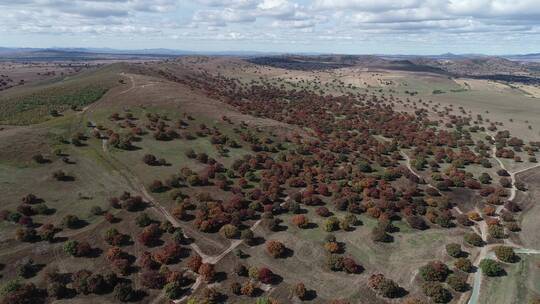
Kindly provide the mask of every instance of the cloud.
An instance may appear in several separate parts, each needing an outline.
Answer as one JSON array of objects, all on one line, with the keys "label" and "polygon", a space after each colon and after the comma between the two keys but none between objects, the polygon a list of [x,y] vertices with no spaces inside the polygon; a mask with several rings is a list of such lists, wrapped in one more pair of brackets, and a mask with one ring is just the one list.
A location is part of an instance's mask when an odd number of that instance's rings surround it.
[{"label": "cloud", "polygon": [[[322,48],[328,46],[327,41],[354,45],[355,41],[396,46],[410,42],[412,46],[419,41],[443,41],[440,47],[450,47],[464,42],[494,40],[536,46],[540,35],[540,7],[537,0],[335,0],[17,0],[0,0],[2,15],[0,19],[0,31],[18,38],[30,33],[47,33],[57,35],[82,35],[89,33],[105,37],[131,37],[135,39],[168,39],[173,36],[175,40],[190,39],[200,41],[248,41],[286,44],[293,41],[299,44],[316,44],[318,40]],[[490,45],[483,43],[482,48]]]}]

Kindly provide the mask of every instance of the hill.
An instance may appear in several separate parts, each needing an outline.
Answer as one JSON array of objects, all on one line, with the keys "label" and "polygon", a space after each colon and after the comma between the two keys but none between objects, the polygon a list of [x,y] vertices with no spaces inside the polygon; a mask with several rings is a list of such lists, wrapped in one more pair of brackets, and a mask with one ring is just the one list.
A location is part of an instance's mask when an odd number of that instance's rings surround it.
[{"label": "hill", "polygon": [[[422,62],[335,55],[270,57],[255,60],[238,57],[184,56],[174,59],[98,66],[66,76],[9,88],[0,93],[1,117],[5,124],[0,131],[0,181],[1,201],[0,242],[2,301],[105,303],[131,302],[148,303],[301,303],[404,303],[494,301],[502,295],[528,302],[540,291],[534,284],[537,273],[520,271],[534,268],[538,260],[519,252],[535,252],[538,209],[533,202],[539,186],[537,158],[540,154],[536,127],[538,106],[520,90],[479,79],[455,78]],[[489,278],[485,263],[493,263],[509,275]],[[510,106],[515,121],[507,121]]]}]

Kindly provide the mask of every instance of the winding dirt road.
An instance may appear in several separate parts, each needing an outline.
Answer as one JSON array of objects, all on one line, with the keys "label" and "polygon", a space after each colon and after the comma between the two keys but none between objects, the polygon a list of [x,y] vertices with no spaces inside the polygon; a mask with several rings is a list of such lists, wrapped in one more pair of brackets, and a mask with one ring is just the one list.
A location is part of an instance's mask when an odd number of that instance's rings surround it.
[{"label": "winding dirt road", "polygon": [[[473,277],[472,292],[467,304],[477,304],[479,299],[482,280],[482,270],[478,267],[481,261],[489,255],[489,250],[498,244],[488,246],[488,245],[482,247],[479,255],[473,264],[477,269],[477,270]],[[518,190],[516,187],[516,175],[523,172],[539,167],[539,164],[513,172],[508,171],[502,160],[496,155],[497,149],[495,145],[492,148],[492,156],[498,163],[501,168],[509,172],[512,181],[512,187],[510,191],[510,195],[507,200],[512,202],[515,198]],[[516,244],[505,238],[505,245],[507,246],[514,247],[516,253],[536,254],[540,253],[538,250],[518,247]],[[487,243],[487,224],[483,221],[478,223],[480,230],[482,239]],[[496,208],[496,213],[499,217],[504,206],[502,204]],[[489,134],[494,142],[496,138],[491,134]],[[476,212],[479,212],[478,208]]]}]

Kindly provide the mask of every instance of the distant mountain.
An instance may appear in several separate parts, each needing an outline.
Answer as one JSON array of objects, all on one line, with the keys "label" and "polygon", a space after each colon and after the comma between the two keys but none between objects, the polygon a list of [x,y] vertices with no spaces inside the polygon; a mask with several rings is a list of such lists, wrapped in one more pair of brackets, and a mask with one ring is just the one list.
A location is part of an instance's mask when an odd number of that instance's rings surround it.
[{"label": "distant mountain", "polygon": [[[127,56],[136,57],[169,57],[193,55],[224,56],[246,56],[244,57],[275,55],[280,53],[268,52],[242,51],[220,51],[206,52],[179,50],[162,48],[150,49],[141,49],[123,50],[108,48],[63,48],[59,47],[47,48],[12,48],[0,47],[0,60],[15,59],[19,60],[24,58],[31,59],[39,58],[50,59],[57,57],[64,59],[71,57],[78,58],[84,58],[99,59],[103,57]],[[116,58],[119,59],[126,59],[124,58]]]},{"label": "distant mountain", "polygon": [[506,58],[511,60],[524,61],[540,61],[540,53],[530,53],[532,54],[513,55],[503,56]]}]

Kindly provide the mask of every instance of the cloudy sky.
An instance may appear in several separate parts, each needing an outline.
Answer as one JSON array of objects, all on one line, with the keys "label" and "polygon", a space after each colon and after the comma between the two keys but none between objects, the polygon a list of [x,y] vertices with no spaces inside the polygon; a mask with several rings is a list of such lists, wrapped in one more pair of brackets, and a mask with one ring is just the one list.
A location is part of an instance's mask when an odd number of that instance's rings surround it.
[{"label": "cloudy sky", "polygon": [[0,46],[15,47],[106,47],[126,49],[165,48],[204,51],[258,51],[305,52],[413,54],[466,53],[503,54],[540,52],[540,0],[151,0],[0,0]]}]

